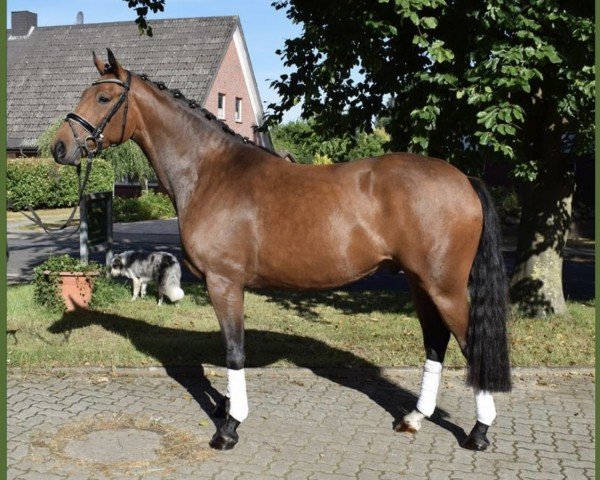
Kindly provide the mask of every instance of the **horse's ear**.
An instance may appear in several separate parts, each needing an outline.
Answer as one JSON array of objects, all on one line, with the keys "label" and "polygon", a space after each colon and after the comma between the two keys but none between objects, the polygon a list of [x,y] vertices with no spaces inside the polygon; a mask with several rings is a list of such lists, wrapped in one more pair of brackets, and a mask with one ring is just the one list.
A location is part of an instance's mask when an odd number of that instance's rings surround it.
[{"label": "horse's ear", "polygon": [[125,74],[125,70],[121,66],[114,55],[111,49],[107,48],[108,58],[109,72],[114,74],[118,78],[124,78]]},{"label": "horse's ear", "polygon": [[103,63],[99,60],[94,51],[93,52],[93,60],[96,67],[100,74],[101,75],[105,74],[104,73],[105,67]]}]

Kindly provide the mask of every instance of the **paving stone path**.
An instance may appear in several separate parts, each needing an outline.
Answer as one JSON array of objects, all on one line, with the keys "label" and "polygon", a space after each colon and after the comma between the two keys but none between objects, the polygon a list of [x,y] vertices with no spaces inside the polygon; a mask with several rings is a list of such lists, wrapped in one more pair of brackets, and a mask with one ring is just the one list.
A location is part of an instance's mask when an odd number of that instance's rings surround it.
[{"label": "paving stone path", "polygon": [[595,475],[594,384],[593,370],[516,369],[514,392],[495,396],[499,416],[490,436],[494,448],[481,454],[461,449],[459,443],[474,423],[474,404],[471,392],[464,386],[462,371],[445,371],[438,404],[443,411],[426,423],[416,436],[393,432],[392,422],[413,405],[420,381],[419,369],[386,369],[379,372],[352,371],[314,372],[302,369],[248,369],[250,416],[239,429],[241,441],[232,452],[213,452],[206,446],[215,429],[208,412],[225,387],[224,369],[208,368],[194,375],[171,369],[167,375],[159,371],[70,371],[44,375],[8,372],[8,478],[16,480],[91,479],[261,479],[313,480],[374,479],[544,479],[593,479]]}]

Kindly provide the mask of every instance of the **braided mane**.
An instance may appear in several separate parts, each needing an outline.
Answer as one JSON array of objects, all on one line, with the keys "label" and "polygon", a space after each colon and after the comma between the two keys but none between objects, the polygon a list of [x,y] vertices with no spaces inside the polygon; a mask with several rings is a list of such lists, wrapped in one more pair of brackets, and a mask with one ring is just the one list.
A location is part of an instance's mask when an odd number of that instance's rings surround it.
[{"label": "braided mane", "polygon": [[179,89],[168,89],[163,81],[153,81],[149,79],[148,75],[141,73],[142,74],[137,74],[140,79],[146,82],[151,82],[160,90],[169,92],[174,98],[187,103],[189,108],[194,110],[198,109],[198,114],[205,117],[208,120],[216,123],[219,128],[224,132],[237,138],[244,144],[248,144],[261,149],[280,158],[280,155],[275,151],[260,145],[247,137],[243,136],[236,132],[224,122],[207,109],[201,106],[198,101],[191,99],[187,99]]}]

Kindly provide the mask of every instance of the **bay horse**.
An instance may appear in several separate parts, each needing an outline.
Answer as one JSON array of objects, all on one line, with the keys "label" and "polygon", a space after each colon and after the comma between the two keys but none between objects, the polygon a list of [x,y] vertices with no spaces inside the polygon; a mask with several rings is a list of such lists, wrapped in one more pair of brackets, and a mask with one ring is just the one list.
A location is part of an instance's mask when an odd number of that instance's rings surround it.
[{"label": "bay horse", "polygon": [[79,103],[58,131],[51,147],[56,162],[78,166],[83,155],[91,157],[103,148],[131,139],[141,147],[176,208],[185,262],[194,274],[204,279],[221,329],[226,352],[227,400],[216,409],[226,418],[209,443],[214,449],[232,449],[238,441],[238,427],[248,414],[244,365],[244,288],[272,287],[301,290],[335,288],[371,274],[386,265],[405,272],[423,333],[426,357],[420,393],[415,409],[404,417],[397,430],[416,433],[424,419],[434,413],[446,348],[452,333],[467,360],[467,382],[474,390],[477,422],[463,444],[466,449],[485,450],[490,444],[486,434],[496,415],[492,393],[511,389],[506,327],[507,287],[501,251],[499,223],[490,195],[481,181],[467,176],[443,160],[406,153],[396,153],[335,165],[317,166],[289,163],[237,134],[194,101],[123,68],[109,49],[107,64],[92,56],[101,77],[83,92]]}]

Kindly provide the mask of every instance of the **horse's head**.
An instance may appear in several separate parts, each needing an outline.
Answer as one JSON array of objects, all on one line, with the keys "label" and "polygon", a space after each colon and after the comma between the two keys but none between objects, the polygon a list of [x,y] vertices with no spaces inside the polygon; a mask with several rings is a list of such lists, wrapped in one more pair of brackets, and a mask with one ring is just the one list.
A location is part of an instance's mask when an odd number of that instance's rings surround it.
[{"label": "horse's head", "polygon": [[68,114],[66,120],[57,132],[52,144],[52,152],[56,162],[63,164],[78,165],[81,161],[82,155],[98,154],[102,148],[123,143],[131,137],[134,131],[133,116],[129,108],[128,94],[131,82],[131,74],[121,66],[110,49],[108,49],[108,63],[104,64],[93,54],[93,61],[100,74],[101,78],[95,82],[83,92],[80,101],[72,113]]}]

